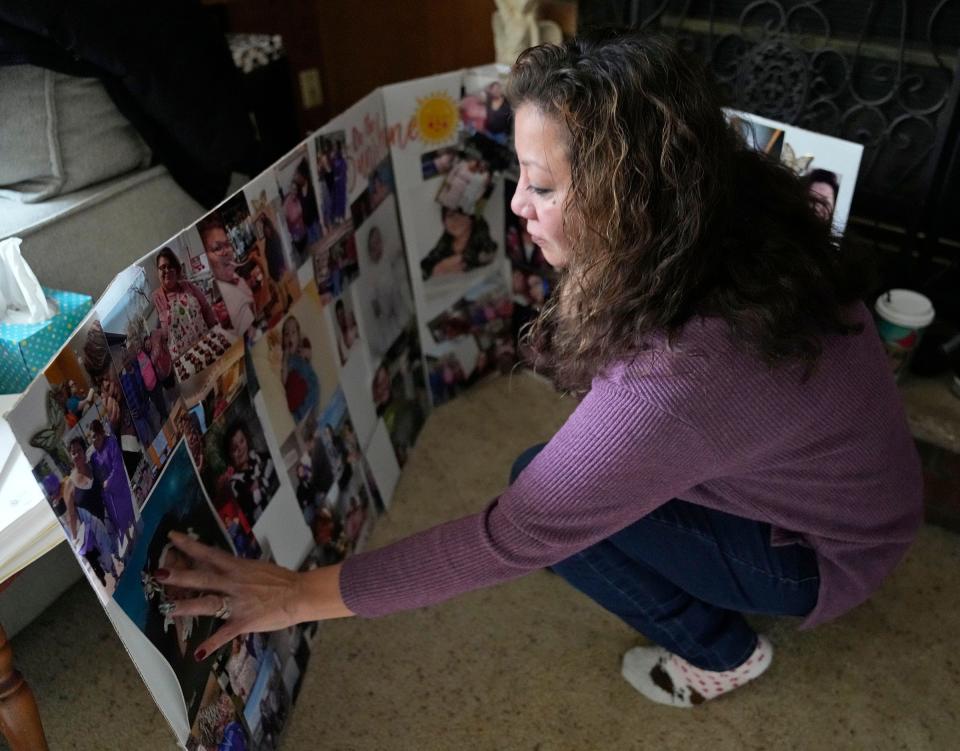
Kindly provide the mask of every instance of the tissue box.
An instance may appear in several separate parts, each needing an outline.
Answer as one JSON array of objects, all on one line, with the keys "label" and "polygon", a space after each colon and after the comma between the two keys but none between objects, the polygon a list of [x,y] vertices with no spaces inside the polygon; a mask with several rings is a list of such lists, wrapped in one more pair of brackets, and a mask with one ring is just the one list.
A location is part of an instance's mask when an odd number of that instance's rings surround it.
[{"label": "tissue box", "polygon": [[0,323],[0,394],[18,393],[24,391],[30,383],[43,369],[68,338],[92,306],[92,298],[87,295],[66,291],[43,288],[46,295],[57,302],[60,311],[53,318],[35,324],[16,324]]}]

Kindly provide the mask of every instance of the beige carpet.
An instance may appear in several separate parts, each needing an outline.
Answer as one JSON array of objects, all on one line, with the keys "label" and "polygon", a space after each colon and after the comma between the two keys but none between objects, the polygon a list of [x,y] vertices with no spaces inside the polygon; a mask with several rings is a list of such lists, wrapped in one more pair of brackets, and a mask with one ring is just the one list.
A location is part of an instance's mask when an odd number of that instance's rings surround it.
[{"label": "beige carpet", "polygon": [[[795,632],[792,623],[763,621],[757,625],[771,635],[776,651],[772,668],[753,685],[691,711],[664,708],[640,698],[618,675],[620,653],[640,640],[634,633],[550,574],[543,573],[425,610],[368,622],[355,619],[322,624],[309,670],[281,748],[293,749],[491,749],[686,749],[960,749],[960,536],[928,526],[903,565],[873,600],[835,623],[810,632]],[[81,582],[13,642],[17,661],[38,694],[51,749],[173,749],[176,745],[90,591]],[[548,438],[573,407],[531,376],[519,375],[490,381],[433,414],[405,472],[390,517],[382,520],[370,543],[375,547],[436,522],[478,509],[502,488],[512,460],[525,446]]]}]

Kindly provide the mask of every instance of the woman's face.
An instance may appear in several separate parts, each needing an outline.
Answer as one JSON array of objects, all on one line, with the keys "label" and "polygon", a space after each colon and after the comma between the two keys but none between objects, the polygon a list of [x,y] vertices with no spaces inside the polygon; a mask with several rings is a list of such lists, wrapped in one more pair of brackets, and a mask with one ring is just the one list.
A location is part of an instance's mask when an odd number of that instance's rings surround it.
[{"label": "woman's face", "polygon": [[69,448],[70,455],[75,467],[82,468],[86,463],[84,451],[79,443],[74,443]]},{"label": "woman's face", "polygon": [[569,242],[564,231],[563,212],[570,185],[570,168],[563,128],[555,119],[544,114],[533,105],[525,104],[518,109],[515,116],[515,144],[520,166],[520,177],[515,194],[511,202],[511,209],[526,222],[526,229],[534,243],[540,247],[547,262],[556,269],[567,265],[570,254]]},{"label": "woman's face", "polygon": [[813,182],[809,188],[811,194],[818,199],[815,204],[815,209],[818,215],[825,221],[831,221],[834,208],[835,200],[833,187],[829,184],[824,182]]},{"label": "woman's face", "polygon": [[179,281],[179,270],[176,264],[172,263],[170,259],[166,257],[160,257],[157,264],[157,271],[162,286],[165,291],[172,291],[176,289]]},{"label": "woman's face", "polygon": [[472,219],[469,215],[457,210],[446,211],[446,215],[443,220],[444,226],[447,232],[452,236],[457,238],[469,235],[472,228]]},{"label": "woman's face", "polygon": [[246,436],[242,430],[237,430],[231,438],[230,443],[230,460],[235,469],[242,470],[246,465],[249,455],[249,448]]}]

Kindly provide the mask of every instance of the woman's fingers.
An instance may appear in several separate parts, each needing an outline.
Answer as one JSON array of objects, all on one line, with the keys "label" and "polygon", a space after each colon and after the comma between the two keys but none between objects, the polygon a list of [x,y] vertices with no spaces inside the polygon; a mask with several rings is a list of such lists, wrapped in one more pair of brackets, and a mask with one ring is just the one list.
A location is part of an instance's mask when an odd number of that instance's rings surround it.
[{"label": "woman's fingers", "polygon": [[236,562],[236,557],[222,550],[204,544],[183,533],[176,531],[170,531],[169,538],[174,546],[186,554],[195,561],[205,563],[222,570],[230,569]]},{"label": "woman's fingers", "polygon": [[199,646],[194,652],[194,657],[197,661],[201,661],[214,652],[241,634],[250,632],[249,628],[244,626],[242,621],[229,620],[219,629]]},{"label": "woman's fingers", "polygon": [[233,583],[231,579],[222,575],[218,572],[208,568],[189,569],[172,568],[155,571],[154,577],[165,586],[173,586],[185,589],[200,590],[219,592],[233,592]]},{"label": "woman's fingers", "polygon": [[165,604],[171,608],[168,612],[175,617],[206,616],[214,616],[223,608],[226,595],[211,594],[194,598],[169,601]]}]

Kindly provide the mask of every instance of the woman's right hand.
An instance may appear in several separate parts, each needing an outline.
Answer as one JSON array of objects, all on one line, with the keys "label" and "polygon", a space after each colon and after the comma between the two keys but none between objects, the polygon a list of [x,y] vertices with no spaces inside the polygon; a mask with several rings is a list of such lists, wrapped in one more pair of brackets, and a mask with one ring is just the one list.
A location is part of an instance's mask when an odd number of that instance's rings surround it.
[{"label": "woman's right hand", "polygon": [[223,625],[196,649],[194,658],[201,660],[240,634],[279,630],[301,622],[344,617],[354,615],[343,602],[339,588],[340,565],[319,568],[306,572],[296,572],[267,561],[242,559],[216,548],[205,545],[180,532],[170,532],[170,541],[192,560],[193,567],[188,569],[157,570],[153,576],[160,582],[203,594],[175,601],[171,614],[176,617],[187,616],[213,616],[227,604],[230,611]]}]

